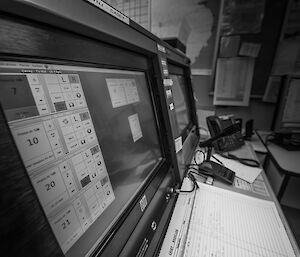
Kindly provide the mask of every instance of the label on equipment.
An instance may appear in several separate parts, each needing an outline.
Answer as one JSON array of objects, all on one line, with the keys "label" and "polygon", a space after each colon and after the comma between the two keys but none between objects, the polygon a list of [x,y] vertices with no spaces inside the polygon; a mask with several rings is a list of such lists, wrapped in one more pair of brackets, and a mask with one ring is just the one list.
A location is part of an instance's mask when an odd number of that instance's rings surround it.
[{"label": "label on equipment", "polygon": [[123,22],[129,25],[129,18],[120,12],[109,5],[103,1],[99,0],[85,0],[85,1],[89,2],[100,9],[106,12]]},{"label": "label on equipment", "polygon": [[181,136],[175,139],[175,148],[177,154],[182,148],[182,137]]}]

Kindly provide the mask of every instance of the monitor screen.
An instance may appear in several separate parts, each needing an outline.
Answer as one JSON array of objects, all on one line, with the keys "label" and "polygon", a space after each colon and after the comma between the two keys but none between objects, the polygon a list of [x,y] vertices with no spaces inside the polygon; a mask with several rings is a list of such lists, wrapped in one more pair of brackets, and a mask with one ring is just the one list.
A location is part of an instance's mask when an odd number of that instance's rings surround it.
[{"label": "monitor screen", "polygon": [[173,83],[172,89],[174,102],[175,106],[176,117],[178,125],[179,131],[179,135],[181,135],[183,131],[187,128],[191,121],[191,116],[189,107],[188,102],[189,104],[188,97],[188,89],[185,78],[183,75],[174,74],[170,74],[170,78],[172,79]]},{"label": "monitor screen", "polygon": [[274,127],[275,132],[288,133],[290,132],[293,133],[295,132],[300,133],[300,114],[299,116],[300,110],[300,78],[287,78],[283,88],[279,105],[278,110],[276,114],[275,121],[275,129]]},{"label": "monitor screen", "polygon": [[84,256],[90,253],[101,240],[116,221],[162,160],[162,156],[153,106],[145,72],[91,67],[38,63],[14,62],[0,62],[0,100],[10,129],[31,182],[55,236],[65,256]]}]

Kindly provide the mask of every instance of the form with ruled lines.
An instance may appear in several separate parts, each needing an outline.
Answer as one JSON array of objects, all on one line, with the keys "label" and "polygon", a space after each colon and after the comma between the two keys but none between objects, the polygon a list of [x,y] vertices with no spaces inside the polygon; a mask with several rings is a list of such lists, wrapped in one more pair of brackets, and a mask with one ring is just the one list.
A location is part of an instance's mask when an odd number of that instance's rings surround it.
[{"label": "form with ruled lines", "polygon": [[[177,257],[182,256],[185,244],[188,227],[192,210],[195,193],[195,191],[191,193],[180,193],[178,197],[177,201],[166,235],[162,246],[160,252],[159,257]],[[188,178],[184,178],[182,188],[182,190],[189,190],[191,186],[191,182]]]},{"label": "form with ruled lines", "polygon": [[183,256],[188,257],[261,257],[269,256],[272,257],[290,257],[295,256],[293,249],[279,215],[273,202],[259,199],[226,190],[210,186],[203,184],[199,184],[200,188],[196,194]]}]

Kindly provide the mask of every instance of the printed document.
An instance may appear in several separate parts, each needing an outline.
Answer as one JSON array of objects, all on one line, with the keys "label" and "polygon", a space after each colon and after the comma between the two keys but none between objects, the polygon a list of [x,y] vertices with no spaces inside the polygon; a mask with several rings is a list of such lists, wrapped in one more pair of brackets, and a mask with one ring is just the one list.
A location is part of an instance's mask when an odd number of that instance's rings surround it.
[{"label": "printed document", "polygon": [[264,256],[277,257],[290,257],[295,256],[295,254],[279,215],[273,202],[251,197],[234,192],[214,187],[200,183],[196,194],[183,257],[190,257],[219,256],[230,257],[260,257]]}]

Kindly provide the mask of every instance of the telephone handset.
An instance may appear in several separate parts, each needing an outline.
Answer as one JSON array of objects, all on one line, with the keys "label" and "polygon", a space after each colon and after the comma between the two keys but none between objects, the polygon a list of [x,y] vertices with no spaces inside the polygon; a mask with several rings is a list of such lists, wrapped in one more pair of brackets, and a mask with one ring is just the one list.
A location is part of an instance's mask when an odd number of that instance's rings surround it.
[{"label": "telephone handset", "polygon": [[[244,145],[244,140],[242,135],[240,131],[239,131],[231,135],[223,137],[217,140],[213,143],[214,145],[215,150],[221,152],[225,152],[233,150],[238,148]],[[208,127],[209,130],[212,137],[217,135],[221,133],[224,129],[231,125],[236,123],[234,118],[231,116],[208,116],[206,119]]]}]

